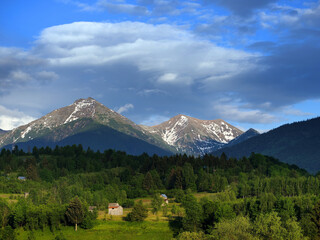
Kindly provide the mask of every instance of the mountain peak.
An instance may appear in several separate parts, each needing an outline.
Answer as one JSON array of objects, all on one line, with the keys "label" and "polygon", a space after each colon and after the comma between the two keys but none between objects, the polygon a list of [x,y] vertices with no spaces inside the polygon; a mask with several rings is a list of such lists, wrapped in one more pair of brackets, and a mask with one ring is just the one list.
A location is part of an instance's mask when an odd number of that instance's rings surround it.
[{"label": "mountain peak", "polygon": [[86,98],[80,98],[75,101],[74,102],[72,105],[85,104],[87,104],[92,103],[90,104],[96,103],[100,103],[94,99],[90,97]]},{"label": "mountain peak", "polygon": [[260,134],[259,131],[256,130],[252,128],[249,129],[245,132],[250,133],[255,133]]},{"label": "mountain peak", "polygon": [[189,154],[203,154],[208,153],[212,151],[216,148],[218,148],[227,143],[236,137],[243,133],[242,131],[229,124],[223,120],[220,119],[216,120],[202,120],[181,114],[178,114],[172,118],[167,121],[155,126],[146,128],[150,133],[155,134],[162,138],[166,143],[176,148],[177,151],[183,151]]}]

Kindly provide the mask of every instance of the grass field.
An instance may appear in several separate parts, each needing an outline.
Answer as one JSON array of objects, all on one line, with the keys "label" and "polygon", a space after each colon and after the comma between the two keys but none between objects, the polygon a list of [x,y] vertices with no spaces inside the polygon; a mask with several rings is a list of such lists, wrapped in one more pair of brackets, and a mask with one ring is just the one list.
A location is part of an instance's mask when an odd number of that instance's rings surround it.
[{"label": "grass field", "polygon": [[17,202],[17,199],[21,197],[24,197],[24,194],[5,194],[1,193],[0,195],[0,199],[3,198],[1,199],[6,199],[9,203],[12,202]]},{"label": "grass field", "polygon": [[[61,234],[67,239],[74,240],[105,240],[120,240],[124,239],[131,240],[131,239],[144,240],[150,239],[151,240],[164,240],[173,238],[173,234],[169,227],[168,222],[161,221],[155,222],[146,221],[141,223],[132,223],[120,221],[108,221],[98,220],[98,225],[92,229],[88,230],[84,230],[80,228],[75,232],[73,227],[62,227],[60,231],[56,231],[53,233],[46,229],[44,231],[38,230],[33,232],[34,236],[36,240],[53,240],[57,236]],[[17,233],[17,239],[22,240],[27,240],[31,232],[20,229]]]},{"label": "grass field", "polygon": [[[130,212],[132,211],[132,208],[124,208],[124,214],[121,216],[109,216],[106,211],[98,211],[98,218],[95,226],[93,229],[85,230],[79,227],[77,232],[75,232],[73,227],[61,227],[61,229],[54,232],[50,232],[49,228],[42,230],[33,231],[33,232],[23,230],[23,228],[16,230],[17,239],[22,240],[32,239],[41,240],[54,240],[58,236],[63,235],[66,239],[75,240],[77,239],[82,240],[89,240],[112,239],[116,240],[124,239],[129,240],[133,239],[142,240],[146,239],[155,240],[159,239],[164,240],[173,238],[173,232],[169,226],[169,219],[163,215],[163,211],[159,211],[157,215],[154,215],[151,211],[151,198],[143,198],[134,200],[137,201],[142,200],[144,205],[148,208],[148,216],[143,223],[133,223],[124,221],[124,217]],[[23,194],[0,194],[0,198],[6,199],[11,202],[17,201],[18,197],[23,197]],[[170,216],[172,206],[178,203],[169,203],[167,212]]]}]

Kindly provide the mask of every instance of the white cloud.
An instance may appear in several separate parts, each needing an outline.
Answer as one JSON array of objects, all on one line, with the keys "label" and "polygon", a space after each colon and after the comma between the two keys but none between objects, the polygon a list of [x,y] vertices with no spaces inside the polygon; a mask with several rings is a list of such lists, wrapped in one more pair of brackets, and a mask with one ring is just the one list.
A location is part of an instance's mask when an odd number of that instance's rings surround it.
[{"label": "white cloud", "polygon": [[165,82],[163,83],[169,82],[173,82],[177,79],[178,75],[174,73],[168,73],[164,74],[158,78],[159,83],[160,82]]},{"label": "white cloud", "polygon": [[125,112],[129,111],[129,110],[134,108],[134,105],[132,104],[125,104],[125,105],[120,107],[117,111],[120,115],[121,114]]},{"label": "white cloud", "polygon": [[13,81],[22,82],[27,82],[33,79],[29,74],[20,70],[15,70],[17,71],[12,71],[9,76],[9,79],[12,79]]},{"label": "white cloud", "polygon": [[227,121],[233,121],[245,123],[259,124],[267,124],[272,123],[278,120],[276,117],[270,114],[262,112],[261,110],[253,109],[241,109],[241,107],[237,106],[237,104],[229,102],[229,103],[222,100],[223,101],[218,101],[213,104],[213,110],[222,118]]},{"label": "white cloud", "polygon": [[24,113],[17,110],[12,110],[5,108],[6,107],[0,105],[0,128],[4,130],[11,130],[16,127],[26,124],[34,120],[36,119],[32,117],[25,114]]},{"label": "white cloud", "polygon": [[206,79],[206,81],[218,81],[237,74],[255,65],[253,59],[256,55],[242,51],[233,49],[220,47],[208,41],[198,38],[189,32],[180,28],[163,24],[159,25],[155,25],[138,22],[106,23],[84,22],[77,22],[70,24],[63,25],[47,28],[42,32],[37,42],[36,52],[43,57],[49,60],[52,67],[83,66],[105,66],[125,63],[137,68],[141,72],[152,73],[154,77],[147,80],[162,83],[176,83],[188,85],[193,83],[197,79]]}]

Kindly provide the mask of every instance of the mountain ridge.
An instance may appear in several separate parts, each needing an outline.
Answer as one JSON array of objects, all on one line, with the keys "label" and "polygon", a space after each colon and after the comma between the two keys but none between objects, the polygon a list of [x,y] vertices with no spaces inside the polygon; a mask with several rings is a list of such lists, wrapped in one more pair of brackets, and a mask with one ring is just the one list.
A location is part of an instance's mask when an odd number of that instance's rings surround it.
[{"label": "mountain ridge", "polygon": [[103,105],[92,98],[85,99],[79,99],[70,105],[57,109],[30,123],[16,128],[4,135],[0,139],[0,147],[12,144],[31,141],[38,138],[44,139],[49,142],[59,142],[65,138],[76,134],[87,129],[90,130],[92,124],[97,123],[103,126],[107,126],[117,131],[157,146],[171,152],[170,147],[160,139],[155,137],[127,118]]},{"label": "mountain ridge", "polygon": [[239,157],[248,156],[253,152],[271,156],[276,158],[286,163],[294,164],[311,172],[314,173],[320,170],[320,161],[318,160],[320,155],[320,117],[284,125],[249,139],[236,145],[217,150],[212,153],[215,155],[221,155],[223,151],[228,157]]},{"label": "mountain ridge", "polygon": [[[211,120],[202,120],[182,114],[177,115],[166,121],[155,126],[147,126],[139,125],[90,97],[86,99],[81,98],[69,105],[55,110],[25,125],[16,128],[0,136],[0,147],[16,145],[24,146],[23,142],[28,142],[31,146],[36,142],[41,145],[41,142],[52,145],[67,142],[63,139],[73,139],[78,142],[74,136],[82,137],[86,134],[90,136],[90,131],[99,135],[96,129],[96,125],[100,127],[102,132],[107,132],[111,134],[114,139],[131,139],[135,144],[140,141],[134,141],[130,136],[162,149],[166,152],[175,153],[186,153],[189,155],[203,155],[221,148],[226,145],[232,140],[240,136],[244,132],[221,119]],[[116,144],[111,144],[106,138],[101,138],[101,142],[109,143],[105,146],[116,147]],[[101,147],[98,142],[94,141],[91,148],[95,148],[94,144],[99,145],[101,151]],[[114,132],[107,128],[107,127],[117,131],[119,136]],[[87,142],[82,138],[83,145],[87,145]],[[123,133],[130,137],[120,137]],[[122,146],[122,142],[118,142],[118,147]],[[125,141],[129,144],[130,141]],[[127,150],[122,148],[120,150]]]}]

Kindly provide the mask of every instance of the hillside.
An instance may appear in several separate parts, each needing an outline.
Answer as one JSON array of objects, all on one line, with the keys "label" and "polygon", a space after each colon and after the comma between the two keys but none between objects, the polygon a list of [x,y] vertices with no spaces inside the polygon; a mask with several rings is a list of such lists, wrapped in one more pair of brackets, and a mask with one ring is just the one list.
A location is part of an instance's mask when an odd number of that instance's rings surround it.
[{"label": "hillside", "polygon": [[275,157],[282,161],[290,164],[294,164],[311,172],[314,173],[320,170],[320,163],[319,159],[320,153],[320,117],[313,119],[284,125],[268,132],[251,138],[241,143],[213,152],[214,155],[219,155],[224,151],[228,157],[236,157],[249,156],[252,152],[259,153]]}]

